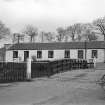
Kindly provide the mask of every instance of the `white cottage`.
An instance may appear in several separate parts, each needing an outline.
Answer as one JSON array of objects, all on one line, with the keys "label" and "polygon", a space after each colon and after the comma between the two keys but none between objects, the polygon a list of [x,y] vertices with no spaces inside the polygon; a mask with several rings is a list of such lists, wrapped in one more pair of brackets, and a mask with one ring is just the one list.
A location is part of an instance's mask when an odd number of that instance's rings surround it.
[{"label": "white cottage", "polygon": [[97,58],[97,62],[104,62],[105,60],[105,42],[103,41],[94,41],[92,42],[64,42],[48,43],[23,43],[11,45],[6,52],[5,58],[6,62],[20,62],[27,61],[25,60],[29,57],[34,57],[32,56],[36,57],[36,60],[52,60],[69,58],[74,59],[87,59],[87,60],[91,59],[95,56]]}]

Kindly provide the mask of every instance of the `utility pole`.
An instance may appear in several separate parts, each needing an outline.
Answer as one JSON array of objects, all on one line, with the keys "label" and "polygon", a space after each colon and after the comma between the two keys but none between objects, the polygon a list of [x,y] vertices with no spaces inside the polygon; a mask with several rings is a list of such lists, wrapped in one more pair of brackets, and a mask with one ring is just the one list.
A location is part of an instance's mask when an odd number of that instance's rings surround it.
[{"label": "utility pole", "polygon": [[86,39],[84,43],[85,47],[85,61],[87,58],[87,44]]},{"label": "utility pole", "polygon": [[20,41],[20,39],[21,41],[24,36],[18,33],[14,33],[13,36],[13,43],[16,41],[19,45]]},{"label": "utility pole", "polygon": [[44,41],[44,32],[42,32],[41,35],[42,39],[41,37],[42,41],[41,39],[42,44]]}]

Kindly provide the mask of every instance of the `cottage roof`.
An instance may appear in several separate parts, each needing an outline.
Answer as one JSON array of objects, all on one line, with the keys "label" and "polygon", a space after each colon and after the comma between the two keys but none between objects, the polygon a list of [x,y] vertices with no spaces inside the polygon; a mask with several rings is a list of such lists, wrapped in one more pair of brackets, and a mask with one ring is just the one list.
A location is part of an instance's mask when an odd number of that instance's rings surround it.
[{"label": "cottage roof", "polygon": [[48,43],[21,43],[12,45],[8,50],[56,50],[59,49],[57,50],[62,49],[86,49],[84,48],[91,49],[104,49],[105,47],[105,42],[103,41],[94,41],[90,42],[85,42],[87,43],[83,42],[62,42]]}]

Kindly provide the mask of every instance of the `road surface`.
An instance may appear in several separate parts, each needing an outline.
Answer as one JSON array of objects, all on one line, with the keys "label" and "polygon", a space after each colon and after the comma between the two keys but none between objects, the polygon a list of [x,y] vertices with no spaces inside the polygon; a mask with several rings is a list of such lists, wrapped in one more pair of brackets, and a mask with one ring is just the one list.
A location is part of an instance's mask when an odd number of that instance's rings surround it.
[{"label": "road surface", "polygon": [[104,91],[96,82],[105,72],[104,70],[95,70],[97,71],[91,70],[73,70],[75,71],[70,71],[63,73],[57,74],[49,78],[42,78],[34,79],[33,81],[29,82],[19,82],[7,84],[0,84],[0,105],[105,105],[105,93]]}]

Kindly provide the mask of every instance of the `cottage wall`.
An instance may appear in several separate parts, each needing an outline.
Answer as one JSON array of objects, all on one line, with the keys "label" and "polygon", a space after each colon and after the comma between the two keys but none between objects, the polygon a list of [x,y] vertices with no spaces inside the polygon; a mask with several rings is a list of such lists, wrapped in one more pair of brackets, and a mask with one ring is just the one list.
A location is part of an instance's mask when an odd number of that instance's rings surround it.
[{"label": "cottage wall", "polygon": [[18,53],[19,61],[24,61],[24,50],[18,50]]},{"label": "cottage wall", "polygon": [[104,62],[104,49],[99,49],[98,52],[98,57],[97,61],[100,62]]},{"label": "cottage wall", "polygon": [[42,59],[38,59],[41,60],[48,60],[48,50],[42,50]]},{"label": "cottage wall", "polygon": [[[53,60],[58,59],[56,60],[61,59],[63,59],[64,58],[65,50],[53,50],[54,52],[54,58],[48,58],[48,50],[42,50],[42,58],[37,58],[37,50],[29,50],[29,55],[30,57],[35,56],[36,56],[36,59],[39,60]],[[11,49],[10,51],[8,50],[6,51],[6,55],[5,59],[7,62],[11,62],[14,61],[19,62],[24,61],[24,50],[18,50],[18,58],[14,58],[13,60],[13,52]],[[92,50],[97,50],[98,51],[98,55],[97,62],[104,62],[104,49],[87,49],[87,54],[86,58],[89,59],[93,59],[91,58],[92,56]],[[83,50],[84,52],[83,51],[84,57],[85,60],[85,50],[83,49],[70,49],[70,58],[73,59],[78,59],[78,50]]]},{"label": "cottage wall", "polygon": [[63,59],[64,57],[64,50],[54,50],[54,59]]},{"label": "cottage wall", "polygon": [[93,59],[91,57],[92,51],[93,50],[89,49],[87,51],[86,59]]},{"label": "cottage wall", "polygon": [[87,52],[87,59],[93,59],[91,58],[92,56],[92,50],[97,50],[98,52],[97,51],[98,55],[97,62],[104,62],[104,49],[88,49]]},{"label": "cottage wall", "polygon": [[37,56],[37,50],[29,50],[29,57],[35,56],[36,58]]},{"label": "cottage wall", "polygon": [[13,60],[13,51],[6,51],[6,56],[5,54],[6,57],[5,58],[6,62],[12,62]]},{"label": "cottage wall", "polygon": [[78,50],[76,49],[77,50],[71,49],[70,52],[70,58],[73,59],[77,59],[78,57]]}]

